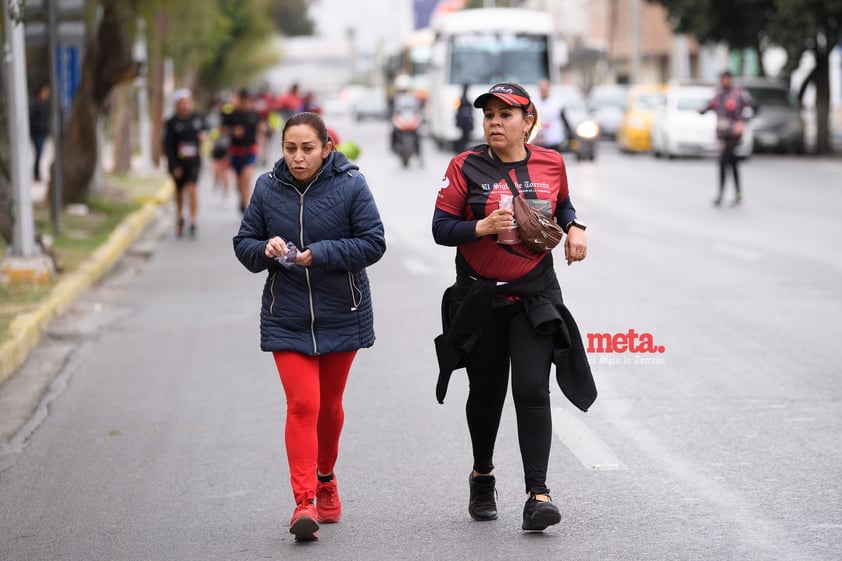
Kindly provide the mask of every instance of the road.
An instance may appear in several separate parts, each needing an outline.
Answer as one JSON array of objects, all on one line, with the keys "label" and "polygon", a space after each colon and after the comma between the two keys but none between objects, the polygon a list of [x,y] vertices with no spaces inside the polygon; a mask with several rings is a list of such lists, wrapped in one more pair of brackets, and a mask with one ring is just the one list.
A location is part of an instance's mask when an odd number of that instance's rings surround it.
[{"label": "road", "polygon": [[589,258],[568,268],[557,253],[557,268],[567,303],[584,333],[650,342],[664,352],[590,352],[600,396],[588,414],[577,411],[553,387],[554,433],[548,484],[564,516],[561,524],[536,535],[519,530],[524,496],[513,409],[507,404],[497,445],[499,521],[472,523],[467,513],[467,477],[472,465],[464,414],[465,371],[455,373],[444,406],[434,400],[436,366],[431,339],[439,332],[439,297],[454,278],[453,250],[433,244],[429,227],[435,195],[449,155],[427,146],[425,164],[404,170],[386,148],[385,122],[351,123],[335,116],[329,124],[364,147],[358,162],[372,187],[386,226],[388,251],[371,270],[378,342],[357,356],[346,394],[346,419],[337,474],[346,514],[339,524],[322,527],[318,543],[296,544],[286,528],[293,507],[283,446],[284,396],[270,356],[259,351],[258,314],[263,275],[250,275],[234,258],[231,241],[240,221],[235,205],[203,182],[199,237],[195,240],[173,238],[171,207],[151,230],[144,247],[87,298],[86,331],[60,370],[37,415],[0,454],[0,560],[241,560],[264,559],[382,560],[646,560],[835,561],[842,557],[842,447],[842,402],[837,351],[842,335],[841,251],[842,161],[756,156],[742,167],[747,202],[739,208],[713,208],[717,167],[712,160],[660,161],[646,155],[628,156],[604,144],[594,163],[569,161],[568,174],[580,220],[588,224]]}]

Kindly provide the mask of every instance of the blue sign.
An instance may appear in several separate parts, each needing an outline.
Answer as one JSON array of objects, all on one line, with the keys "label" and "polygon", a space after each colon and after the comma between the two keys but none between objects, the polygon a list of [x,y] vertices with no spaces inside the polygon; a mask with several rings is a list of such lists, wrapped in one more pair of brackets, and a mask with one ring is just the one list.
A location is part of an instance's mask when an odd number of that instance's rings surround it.
[{"label": "blue sign", "polygon": [[60,46],[56,48],[57,76],[60,100],[63,114],[68,115],[71,109],[73,99],[80,80],[81,73],[80,50],[79,46]]},{"label": "blue sign", "polygon": [[432,14],[439,0],[413,0],[414,22],[414,29],[421,29],[429,26]]}]

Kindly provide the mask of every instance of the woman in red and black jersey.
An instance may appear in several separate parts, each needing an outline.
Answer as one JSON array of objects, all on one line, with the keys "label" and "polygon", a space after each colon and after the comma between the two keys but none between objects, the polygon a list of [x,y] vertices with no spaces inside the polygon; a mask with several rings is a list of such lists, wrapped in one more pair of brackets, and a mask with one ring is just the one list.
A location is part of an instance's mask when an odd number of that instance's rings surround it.
[{"label": "woman in red and black jersey", "polygon": [[597,396],[579,333],[562,299],[550,252],[537,252],[520,243],[502,242],[513,229],[513,210],[501,207],[500,196],[513,194],[502,173],[506,173],[528,203],[548,216],[554,216],[567,234],[563,247],[568,265],[586,258],[585,226],[576,221],[575,210],[570,200],[564,161],[559,152],[527,144],[539,117],[527,92],[517,84],[501,83],[475,99],[474,106],[483,110],[483,127],[487,143],[476,146],[452,158],[439,191],[433,222],[433,234],[437,244],[456,247],[457,282],[446,290],[442,301],[443,334],[435,339],[440,368],[437,398],[443,401],[451,371],[465,366],[470,386],[466,409],[474,462],[470,479],[469,513],[476,521],[497,519],[493,451],[507,389],[511,362],[512,384],[527,495],[523,516],[523,530],[539,531],[560,521],[560,513],[550,498],[546,480],[552,432],[548,373],[555,362],[558,379],[568,399],[585,411]]}]

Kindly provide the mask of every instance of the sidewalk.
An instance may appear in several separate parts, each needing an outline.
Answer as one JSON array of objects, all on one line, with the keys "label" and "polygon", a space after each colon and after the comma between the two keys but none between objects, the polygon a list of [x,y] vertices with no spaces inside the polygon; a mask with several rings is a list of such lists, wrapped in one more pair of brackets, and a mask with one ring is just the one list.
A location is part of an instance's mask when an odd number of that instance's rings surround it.
[{"label": "sidewalk", "polygon": [[[93,286],[110,271],[153,220],[160,207],[172,200],[173,186],[165,174],[153,170],[148,173],[151,180],[160,181],[160,187],[153,196],[138,201],[143,205],[116,227],[105,243],[94,252],[85,263],[59,280],[35,310],[21,314],[12,321],[9,328],[9,339],[0,345],[0,435],[0,443],[12,437],[20,423],[13,411],[23,408],[28,408],[37,403],[44,392],[48,383],[42,380],[43,376],[35,376],[34,388],[32,380],[15,380],[15,374],[25,366],[37,370],[43,365],[27,363],[27,359],[32,355],[53,320],[68,310]],[[47,186],[33,183],[33,199],[43,201]],[[21,399],[20,391],[31,394]]]}]

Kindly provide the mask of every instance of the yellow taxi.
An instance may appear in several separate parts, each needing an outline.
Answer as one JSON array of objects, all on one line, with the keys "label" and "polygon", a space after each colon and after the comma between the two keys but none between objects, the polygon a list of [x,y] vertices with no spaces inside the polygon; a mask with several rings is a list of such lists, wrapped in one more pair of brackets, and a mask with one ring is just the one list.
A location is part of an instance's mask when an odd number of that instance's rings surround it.
[{"label": "yellow taxi", "polygon": [[630,152],[648,152],[651,148],[651,129],[655,111],[666,102],[666,84],[642,84],[632,86],[629,92],[628,103],[616,136],[619,148],[623,151]]}]

